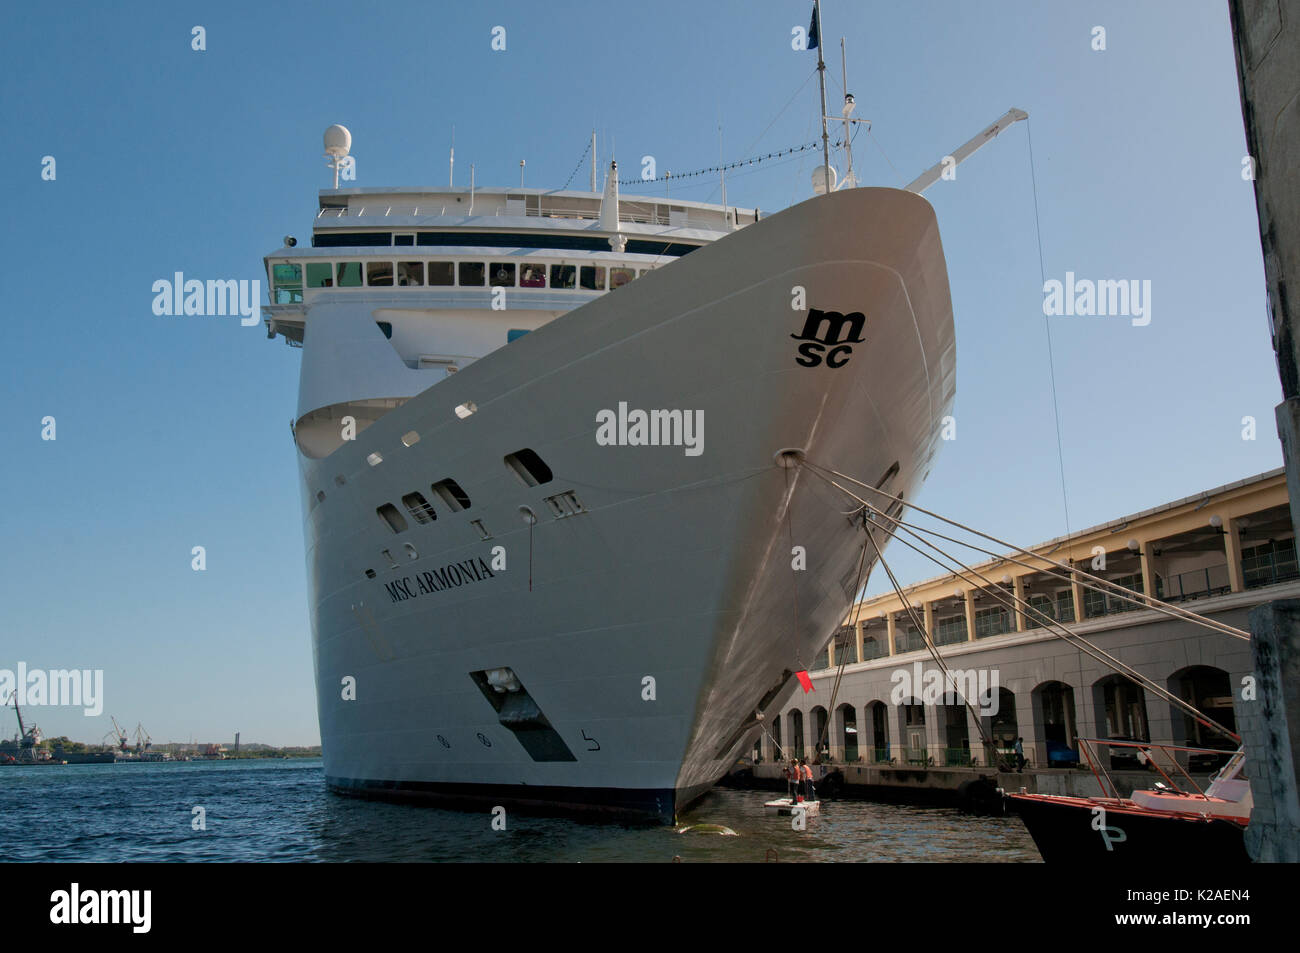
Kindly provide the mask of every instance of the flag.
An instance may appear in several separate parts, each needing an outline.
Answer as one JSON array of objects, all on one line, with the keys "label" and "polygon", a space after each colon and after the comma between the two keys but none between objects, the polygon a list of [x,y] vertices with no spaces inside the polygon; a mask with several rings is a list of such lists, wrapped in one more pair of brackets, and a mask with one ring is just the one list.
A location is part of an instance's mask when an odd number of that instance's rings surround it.
[{"label": "flag", "polygon": [[808,693],[813,691],[812,683],[808,671],[804,670],[795,673],[804,692]]},{"label": "flag", "polygon": [[819,43],[818,23],[817,10],[816,5],[814,5],[812,16],[808,33],[808,42],[807,49],[811,50],[817,48]]}]

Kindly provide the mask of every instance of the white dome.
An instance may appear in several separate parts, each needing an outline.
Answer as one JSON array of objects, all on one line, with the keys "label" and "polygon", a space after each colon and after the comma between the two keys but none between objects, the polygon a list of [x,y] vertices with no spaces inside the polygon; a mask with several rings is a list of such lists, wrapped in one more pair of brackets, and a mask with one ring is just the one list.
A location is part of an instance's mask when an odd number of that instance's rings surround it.
[{"label": "white dome", "polygon": [[351,133],[346,127],[339,124],[334,124],[327,128],[324,134],[324,141],[325,153],[330,156],[341,157],[348,155],[351,144]]}]

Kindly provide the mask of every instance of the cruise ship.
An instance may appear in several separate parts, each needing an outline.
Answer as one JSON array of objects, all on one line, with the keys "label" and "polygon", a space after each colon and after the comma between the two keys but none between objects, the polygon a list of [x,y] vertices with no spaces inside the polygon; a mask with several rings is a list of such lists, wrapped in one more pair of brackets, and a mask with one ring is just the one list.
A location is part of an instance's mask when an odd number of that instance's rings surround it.
[{"label": "cruise ship", "polygon": [[[263,311],[268,333],[301,349],[300,389],[292,429],[301,476],[315,671],[326,781],[337,792],[471,808],[593,813],[670,823],[724,774],[788,700],[841,620],[875,561],[865,520],[803,462],[867,476],[883,491],[910,499],[931,468],[955,386],[954,328],[945,260],[933,207],[914,190],[834,187],[774,215],[728,205],[620,194],[616,162],[593,185],[584,191],[519,188],[338,188],[321,190],[309,248],[292,238],[264,258],[271,302]],[[331,126],[325,142],[336,159],[351,143],[345,129]]]}]

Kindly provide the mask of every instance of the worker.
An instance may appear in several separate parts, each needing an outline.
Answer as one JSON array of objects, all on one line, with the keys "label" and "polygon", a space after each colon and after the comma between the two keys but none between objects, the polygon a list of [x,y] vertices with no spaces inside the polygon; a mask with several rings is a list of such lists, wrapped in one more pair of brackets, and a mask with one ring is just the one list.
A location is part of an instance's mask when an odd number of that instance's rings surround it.
[{"label": "worker", "polygon": [[804,759],[800,765],[801,772],[804,784],[806,800],[811,801],[816,800],[816,796],[811,768]]},{"label": "worker", "polygon": [[798,761],[795,759],[791,759],[787,774],[790,780],[789,796],[792,802],[798,800],[798,794],[801,784],[801,776]]}]

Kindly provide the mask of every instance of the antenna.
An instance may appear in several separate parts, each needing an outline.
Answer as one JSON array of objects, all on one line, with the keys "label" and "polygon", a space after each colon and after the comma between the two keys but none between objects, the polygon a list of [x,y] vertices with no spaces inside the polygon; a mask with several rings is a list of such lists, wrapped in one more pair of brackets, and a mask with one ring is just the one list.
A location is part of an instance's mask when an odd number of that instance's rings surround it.
[{"label": "antenna", "polygon": [[841,43],[843,88],[844,92],[844,104],[842,112],[844,119],[844,146],[847,166],[844,179],[840,187],[852,188],[856,186],[856,179],[853,171],[849,117],[855,109],[855,101],[853,96],[848,90],[847,78],[845,38],[841,37]]},{"label": "antenna", "polygon": [[455,128],[453,123],[451,141],[449,167],[449,188],[454,188],[454,142]]},{"label": "antenna", "polygon": [[471,174],[470,197],[470,203],[468,212],[469,216],[473,214],[473,210],[475,186],[475,165],[471,162]]},{"label": "antenna", "polygon": [[597,192],[597,157],[596,152],[597,148],[596,139],[596,132],[594,127],[591,134],[591,143],[590,192]]},{"label": "antenna", "polygon": [[820,0],[815,0],[814,14],[816,23],[817,33],[818,70],[821,100],[821,117],[822,137],[826,187],[826,191],[833,191],[833,186],[830,181],[829,140],[826,117],[825,65],[822,53],[824,32],[822,26]]},{"label": "antenna", "polygon": [[324,135],[324,143],[325,155],[329,160],[328,164],[334,173],[334,190],[339,188],[339,172],[344,159],[349,155],[351,143],[351,134],[347,128],[339,124],[334,124],[326,129]]},{"label": "antenna", "polygon": [[519,161],[520,171],[520,188],[522,189],[524,186],[524,176],[525,160],[521,158]]}]

